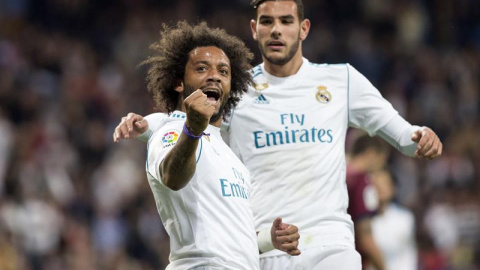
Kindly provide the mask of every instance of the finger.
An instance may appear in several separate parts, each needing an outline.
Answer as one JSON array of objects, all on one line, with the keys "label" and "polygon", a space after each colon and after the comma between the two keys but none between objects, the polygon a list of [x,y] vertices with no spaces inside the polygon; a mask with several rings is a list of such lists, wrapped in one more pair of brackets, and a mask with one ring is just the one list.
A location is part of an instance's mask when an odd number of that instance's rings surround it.
[{"label": "finger", "polygon": [[191,109],[196,111],[200,111],[208,107],[204,105],[207,101],[207,95],[205,94],[200,90],[197,90],[194,92],[184,100],[184,103],[187,110]]},{"label": "finger", "polygon": [[421,130],[419,129],[412,133],[411,138],[411,140],[417,143],[418,143],[422,136]]},{"label": "finger", "polygon": [[113,140],[116,144],[119,140],[119,138],[117,132],[117,128],[115,128],[113,135]]},{"label": "finger", "polygon": [[296,234],[295,234],[284,236],[277,236],[275,240],[281,243],[291,243],[299,240],[300,237],[298,233]]},{"label": "finger", "polygon": [[272,227],[276,229],[276,230],[280,229],[280,224],[282,223],[282,219],[281,217],[277,217],[273,222]]},{"label": "finger", "polygon": [[187,100],[191,103],[202,103],[207,100],[207,95],[202,92],[202,90],[198,89],[195,91],[186,98],[185,101],[187,101]]},{"label": "finger", "polygon": [[432,148],[434,142],[430,135],[424,135],[420,141],[418,151],[419,149],[419,154],[425,157],[427,152]]},{"label": "finger", "polygon": [[442,148],[442,144],[438,138],[436,138],[433,143],[432,147],[426,154],[425,152],[425,157],[428,159],[433,159],[441,155]]},{"label": "finger", "polygon": [[129,113],[127,116],[127,122],[126,120],[127,127],[130,133],[131,132],[132,132],[134,128],[135,123],[143,121],[145,121],[143,117],[143,116],[133,113]]},{"label": "finger", "polygon": [[298,246],[299,242],[297,241],[293,241],[295,242],[287,243],[283,243],[280,245],[281,249],[285,251],[289,250],[293,250],[298,248]]},{"label": "finger", "polygon": [[284,228],[279,230],[276,230],[275,233],[277,236],[281,236],[290,235],[294,234],[298,232],[298,228],[294,225],[292,225],[283,223],[280,225],[284,225]]},{"label": "finger", "polygon": [[133,113],[129,113],[126,118],[125,123],[127,130],[129,133],[133,131],[133,123],[135,120],[135,119],[132,114]]},{"label": "finger", "polygon": [[126,139],[130,138],[129,135],[128,129],[126,124],[124,123],[127,121],[125,116],[123,119],[122,117],[122,121],[117,127],[119,132],[118,134],[122,139]]},{"label": "finger", "polygon": [[289,252],[296,250],[298,250],[298,242],[293,242],[295,243],[286,243],[282,244],[280,248],[282,251]]},{"label": "finger", "polygon": [[301,251],[298,249],[290,251],[287,252],[287,253],[292,256],[297,256],[301,254]]},{"label": "finger", "polygon": [[148,123],[145,119],[141,119],[143,120],[138,121],[137,120],[134,124],[135,129],[141,132],[142,131],[146,130],[148,127]]}]

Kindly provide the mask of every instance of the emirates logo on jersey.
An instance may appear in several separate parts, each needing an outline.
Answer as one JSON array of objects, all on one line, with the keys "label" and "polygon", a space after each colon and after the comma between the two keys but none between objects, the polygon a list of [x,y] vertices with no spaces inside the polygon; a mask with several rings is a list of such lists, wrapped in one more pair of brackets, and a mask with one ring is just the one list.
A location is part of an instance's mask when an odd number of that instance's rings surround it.
[{"label": "emirates logo on jersey", "polygon": [[330,92],[328,91],[326,86],[321,85],[317,87],[317,92],[315,96],[316,100],[321,103],[325,103],[325,104],[330,102],[332,98]]}]

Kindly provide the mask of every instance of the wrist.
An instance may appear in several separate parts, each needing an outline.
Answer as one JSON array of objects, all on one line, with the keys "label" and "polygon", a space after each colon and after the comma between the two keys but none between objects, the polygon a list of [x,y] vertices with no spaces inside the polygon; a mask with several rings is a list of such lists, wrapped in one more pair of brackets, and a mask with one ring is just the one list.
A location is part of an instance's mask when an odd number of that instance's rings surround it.
[{"label": "wrist", "polygon": [[257,242],[260,253],[264,253],[272,250],[276,248],[274,247],[271,235],[271,230],[269,229],[265,229],[260,231],[259,231],[257,235]]},{"label": "wrist", "polygon": [[201,135],[196,135],[190,131],[186,124],[184,124],[183,127],[183,133],[189,138],[193,140],[197,140],[202,138],[203,135],[208,136],[211,135],[202,131],[200,134]]}]

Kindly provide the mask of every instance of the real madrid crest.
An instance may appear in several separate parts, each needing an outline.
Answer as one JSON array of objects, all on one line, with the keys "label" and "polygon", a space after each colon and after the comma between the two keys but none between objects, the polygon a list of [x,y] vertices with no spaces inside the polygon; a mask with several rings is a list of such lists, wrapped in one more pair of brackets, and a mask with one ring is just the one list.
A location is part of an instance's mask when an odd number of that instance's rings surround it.
[{"label": "real madrid crest", "polygon": [[257,91],[261,91],[264,90],[269,87],[268,83],[254,83],[253,86]]},{"label": "real madrid crest", "polygon": [[315,96],[317,101],[321,103],[328,103],[330,102],[332,98],[330,92],[328,91],[326,86],[321,85],[317,87],[318,90]]}]

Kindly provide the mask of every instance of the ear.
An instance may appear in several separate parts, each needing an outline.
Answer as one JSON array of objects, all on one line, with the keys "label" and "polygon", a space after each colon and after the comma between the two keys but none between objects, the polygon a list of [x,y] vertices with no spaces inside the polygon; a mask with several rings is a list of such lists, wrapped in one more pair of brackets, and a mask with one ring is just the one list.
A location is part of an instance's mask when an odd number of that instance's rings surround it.
[{"label": "ear", "polygon": [[300,39],[303,41],[307,38],[310,28],[310,20],[308,19],[304,19],[301,23]]},{"label": "ear", "polygon": [[178,85],[173,89],[176,91],[180,93],[182,93],[184,90],[184,86],[182,81],[180,81],[176,84]]},{"label": "ear", "polygon": [[255,20],[253,18],[250,22],[251,32],[252,30],[252,35],[254,40],[258,40],[258,34],[257,36],[256,26],[257,24]]}]

